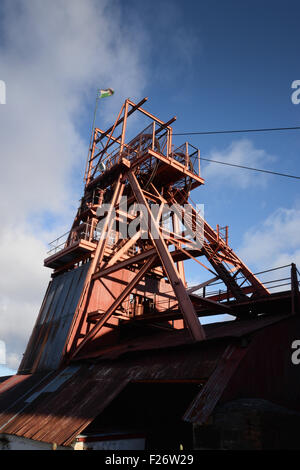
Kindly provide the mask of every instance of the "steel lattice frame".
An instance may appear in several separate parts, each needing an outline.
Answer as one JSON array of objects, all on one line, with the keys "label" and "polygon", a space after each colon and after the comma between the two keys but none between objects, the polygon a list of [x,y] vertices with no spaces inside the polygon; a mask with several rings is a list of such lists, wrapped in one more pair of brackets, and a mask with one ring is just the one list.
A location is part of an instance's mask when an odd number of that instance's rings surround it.
[{"label": "steel lattice frame", "polygon": [[[45,266],[56,267],[54,275],[75,268],[78,263],[89,262],[89,268],[65,346],[65,358],[80,357],[93,341],[105,333],[114,329],[124,320],[135,321],[135,314],[127,316],[125,305],[129,305],[129,299],[137,295],[141,281],[147,277],[164,287],[162,291],[158,289],[151,299],[152,310],[147,313],[145,307],[139,318],[145,324],[154,321],[169,328],[187,328],[193,340],[202,341],[205,335],[198,317],[202,311],[226,312],[238,316],[237,305],[241,305],[250,299],[269,296],[269,291],[264,286],[228,245],[228,238],[221,238],[219,230],[214,231],[189,202],[190,191],[205,183],[200,173],[200,152],[187,143],[174,151],[172,143],[172,124],[176,117],[165,123],[142,108],[146,98],[137,104],[127,99],[123,105],[114,124],[107,130],[95,129],[85,172],[85,191],[71,230],[63,250],[45,260]],[[214,277],[190,290],[185,283],[184,261],[188,259],[192,259],[212,273]],[[115,222],[129,224],[138,216],[129,211],[134,202],[145,207],[143,222],[132,236],[121,237],[118,229],[112,228]],[[147,128],[126,144],[126,131],[128,119],[134,112],[140,112],[149,119],[150,123]],[[222,280],[228,290],[219,296],[207,297],[194,294],[195,289],[208,285],[217,279]],[[171,230],[166,230],[163,216],[165,208],[171,205],[173,209]],[[171,292],[165,309],[159,306],[166,296],[166,284]],[[109,203],[109,211],[100,217],[98,211],[104,203]],[[58,263],[65,253],[70,253],[71,259],[58,266],[52,263]],[[201,247],[192,237],[197,231],[202,233]],[[102,224],[100,236],[94,238],[100,220]],[[211,267],[204,265],[199,257],[205,257]],[[101,281],[103,297],[97,302]],[[151,209],[155,203],[157,207],[156,216]],[[105,296],[112,301],[105,304]],[[122,202],[126,195],[126,205]],[[172,312],[176,321],[172,320]]]}]

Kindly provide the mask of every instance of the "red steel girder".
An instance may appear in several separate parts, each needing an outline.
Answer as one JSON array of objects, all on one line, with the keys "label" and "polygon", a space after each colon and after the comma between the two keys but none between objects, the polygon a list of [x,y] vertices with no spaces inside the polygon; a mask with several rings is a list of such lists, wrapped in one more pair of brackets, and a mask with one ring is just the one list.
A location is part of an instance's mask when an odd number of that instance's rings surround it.
[{"label": "red steel girder", "polygon": [[[182,313],[187,326],[192,336],[195,340],[199,341],[205,338],[205,333],[199,321],[185,287],[175,265],[171,255],[160,232],[159,226],[152,213],[136,177],[134,173],[130,172],[128,174],[128,178],[138,203],[144,205],[148,213],[147,221],[149,234],[161,260],[178,301]],[[155,228],[155,233],[154,235],[150,232]]]}]

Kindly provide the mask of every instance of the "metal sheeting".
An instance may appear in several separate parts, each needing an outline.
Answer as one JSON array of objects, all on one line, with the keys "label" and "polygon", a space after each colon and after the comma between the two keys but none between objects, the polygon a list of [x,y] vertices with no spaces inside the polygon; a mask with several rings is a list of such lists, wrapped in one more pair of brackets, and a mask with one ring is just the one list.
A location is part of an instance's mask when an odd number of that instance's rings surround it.
[{"label": "metal sheeting", "polygon": [[[248,347],[242,348],[236,343],[236,339],[227,337],[223,325],[219,326],[225,336],[191,344],[171,345],[160,338],[160,349],[147,349],[148,344],[145,349],[121,355],[118,359],[102,359],[96,364],[91,365],[87,361],[74,364],[60,371],[53,372],[39,379],[39,374],[8,379],[9,384],[5,382],[0,386],[0,432],[46,442],[55,442],[59,445],[70,445],[76,436],[101,413],[129,382],[142,381],[178,381],[195,380],[206,383],[200,393],[193,401],[186,414],[186,419],[202,423],[209,415],[234,376],[237,369],[251,349],[252,341]],[[257,335],[254,326],[258,322],[254,320],[242,329],[246,332]],[[272,332],[267,327],[263,337],[272,337]],[[259,326],[269,326],[265,318]],[[232,333],[233,325],[228,323],[227,328]],[[1,395],[1,387],[7,390]],[[290,325],[291,317],[285,322]],[[237,337],[242,333],[235,330]],[[247,375],[251,368],[247,367]]]},{"label": "metal sheeting", "polygon": [[40,386],[27,393],[22,390],[21,396],[15,397],[15,403],[11,404],[9,410],[0,406],[0,432],[46,442],[55,442],[59,445],[70,445],[74,439],[89,423],[95,419],[124,388],[130,381],[152,380],[157,381],[171,379],[177,381],[189,379],[203,380],[211,375],[226,346],[222,341],[219,345],[207,344],[190,345],[182,349],[173,348],[168,350],[154,351],[150,354],[144,353],[130,357],[125,357],[117,361],[108,360],[92,365],[85,363],[76,366],[72,365],[59,372],[53,373]]},{"label": "metal sheeting", "polygon": [[59,365],[66,339],[82,289],[89,263],[87,263],[78,268],[55,277],[51,282],[47,291],[38,319],[34,328],[20,367],[19,372],[31,372],[34,366],[35,370],[47,370],[56,369]]},{"label": "metal sheeting", "polygon": [[10,391],[13,388],[20,383],[21,383],[29,377],[28,375],[12,375],[14,376],[7,377],[2,381],[4,382],[0,384],[0,393],[1,398],[3,397],[3,393],[6,392]]},{"label": "metal sheeting", "polygon": [[6,375],[8,376],[1,376],[0,379],[0,384],[5,381],[11,377],[11,375]]},{"label": "metal sheeting", "polygon": [[2,431],[3,427],[15,418],[17,413],[21,411],[24,406],[26,397],[35,392],[35,391],[45,380],[50,378],[50,373],[36,373],[38,374],[26,375],[16,375],[11,377],[2,383],[0,385],[0,409],[2,412],[0,419],[0,434]]}]

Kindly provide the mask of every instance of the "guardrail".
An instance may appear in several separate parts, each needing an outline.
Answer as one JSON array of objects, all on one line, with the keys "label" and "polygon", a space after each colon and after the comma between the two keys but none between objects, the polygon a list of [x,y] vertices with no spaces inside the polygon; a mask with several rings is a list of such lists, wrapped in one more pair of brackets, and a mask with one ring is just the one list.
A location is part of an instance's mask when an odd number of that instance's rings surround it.
[{"label": "guardrail", "polygon": [[[293,263],[291,264],[285,265],[269,269],[255,273],[253,274],[259,275],[262,283],[266,286],[268,290],[272,290],[272,292],[280,292],[286,290],[288,290],[287,286],[292,289],[294,288],[292,271]],[[211,296],[219,296],[223,295],[227,293],[227,288],[221,280],[218,280],[208,285],[199,288],[198,291],[194,291],[195,294],[208,298]],[[270,279],[270,273],[281,270],[282,274],[274,279]],[[236,281],[244,281],[245,277],[241,275],[235,278]],[[298,277],[296,281],[298,286],[300,285],[300,280],[299,282]],[[216,289],[214,288],[219,285],[223,287]],[[300,274],[297,268],[296,270],[300,278]],[[282,270],[286,270],[285,272]]]},{"label": "guardrail", "polygon": [[50,256],[60,251],[69,246],[71,246],[76,243],[80,240],[84,240],[88,241],[97,240],[100,238],[100,232],[95,228],[91,234],[92,226],[89,224],[83,224],[82,228],[79,231],[71,230],[65,233],[48,244],[51,249],[46,253]]},{"label": "guardrail", "polygon": [[169,131],[168,129],[153,122],[136,136],[128,143],[124,143],[122,150],[120,147],[109,154],[104,155],[104,150],[99,152],[93,159],[99,157],[98,163],[93,168],[93,177],[97,171],[106,171],[112,167],[120,161],[121,156],[126,158],[130,161],[140,157],[149,149],[166,156],[173,158],[191,171],[191,172],[200,176],[200,152],[198,149],[187,142],[176,148],[170,145],[171,141]]},{"label": "guardrail", "polygon": [[[51,249],[46,253],[50,256],[57,253],[62,250],[68,247],[73,245],[81,240],[85,240],[91,242],[97,242],[100,238],[102,232],[97,227],[92,227],[92,225],[86,223],[81,225],[83,227],[79,230],[71,230],[65,233],[48,244]],[[113,245],[115,242],[116,232],[112,230],[106,244]]]}]

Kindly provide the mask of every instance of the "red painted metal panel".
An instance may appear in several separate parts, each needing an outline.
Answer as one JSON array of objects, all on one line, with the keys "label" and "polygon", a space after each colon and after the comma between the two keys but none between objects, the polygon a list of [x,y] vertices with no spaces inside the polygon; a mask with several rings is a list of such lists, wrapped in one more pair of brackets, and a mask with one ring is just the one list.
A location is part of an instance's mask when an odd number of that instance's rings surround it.
[{"label": "red painted metal panel", "polygon": [[223,402],[229,401],[235,398],[261,398],[296,411],[300,411],[300,365],[293,364],[291,357],[293,352],[292,345],[293,341],[299,339],[300,325],[300,315],[292,315],[287,318],[257,332],[251,339],[249,346],[249,351],[235,373],[229,385],[224,392],[220,401]]}]

